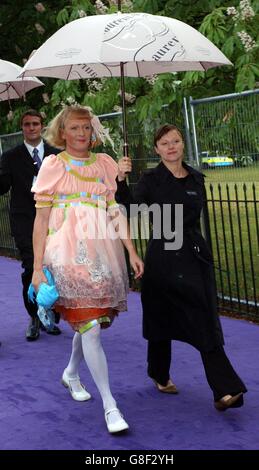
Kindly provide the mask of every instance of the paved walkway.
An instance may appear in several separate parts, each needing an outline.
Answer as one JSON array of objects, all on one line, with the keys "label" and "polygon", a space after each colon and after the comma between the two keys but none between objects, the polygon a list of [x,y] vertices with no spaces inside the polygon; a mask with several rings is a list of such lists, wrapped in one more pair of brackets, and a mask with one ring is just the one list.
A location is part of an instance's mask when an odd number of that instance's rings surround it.
[{"label": "paved walkway", "polygon": [[124,436],[113,436],[108,434],[104,421],[100,398],[86,367],[82,364],[81,377],[92,395],[92,400],[82,403],[73,401],[68,392],[59,382],[70,353],[72,332],[68,325],[61,323],[62,335],[55,337],[42,333],[38,341],[29,344],[23,337],[29,320],[22,304],[20,278],[21,268],[17,261],[1,257],[0,262],[0,316],[1,320],[0,339],[2,343],[0,350],[1,379],[0,384],[1,399],[0,416],[0,449],[68,449],[93,450],[104,449],[150,450],[205,449],[211,450],[224,449],[259,449],[259,370],[258,366],[259,350],[259,326],[248,322],[227,318],[222,319],[227,351],[231,360],[248,387],[244,407],[220,413],[214,409],[210,390],[205,379],[199,353],[189,345],[175,341],[173,350],[174,368],[172,375],[180,391],[179,395],[173,396],[159,393],[146,375],[145,366],[146,344],[141,335],[141,310],[139,293],[129,294],[129,311],[120,315],[111,328],[103,332],[103,342],[109,362],[112,389],[120,407],[130,425],[130,431]]}]

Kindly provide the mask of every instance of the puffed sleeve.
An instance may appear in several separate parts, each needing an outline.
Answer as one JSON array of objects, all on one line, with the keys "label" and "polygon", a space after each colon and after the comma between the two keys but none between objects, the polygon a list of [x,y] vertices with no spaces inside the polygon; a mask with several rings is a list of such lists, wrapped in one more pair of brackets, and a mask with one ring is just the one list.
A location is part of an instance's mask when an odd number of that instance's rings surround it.
[{"label": "puffed sleeve", "polygon": [[118,173],[118,165],[113,158],[106,154],[101,154],[100,158],[104,169],[104,182],[107,190],[106,197],[107,203],[107,207],[108,211],[113,210],[111,209],[116,209],[120,206],[117,203],[115,199],[115,194],[117,190],[117,185],[116,180]]},{"label": "puffed sleeve", "polygon": [[59,181],[63,176],[65,172],[65,167],[63,161],[56,155],[50,155],[44,159],[39,172],[36,180],[32,187],[31,191],[34,193],[34,198],[36,202],[35,207],[37,208],[48,207],[52,207],[52,203],[56,190],[56,186]]}]

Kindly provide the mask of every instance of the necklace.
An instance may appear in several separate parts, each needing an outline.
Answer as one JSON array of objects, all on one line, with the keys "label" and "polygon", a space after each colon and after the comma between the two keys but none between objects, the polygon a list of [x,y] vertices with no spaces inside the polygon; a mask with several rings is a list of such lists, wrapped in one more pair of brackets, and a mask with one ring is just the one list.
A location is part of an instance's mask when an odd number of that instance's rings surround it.
[{"label": "necklace", "polygon": [[76,159],[65,151],[64,151],[59,154],[61,157],[63,159],[68,163],[72,164],[76,166],[88,166],[96,161],[96,155],[90,152],[89,157],[90,158],[84,159],[85,158],[80,159]]},{"label": "necklace", "polygon": [[67,171],[77,178],[82,181],[91,182],[99,182],[103,183],[103,178],[90,177],[86,177],[82,175],[75,170],[71,168],[70,164],[78,166],[88,166],[96,161],[96,155],[91,153],[90,152],[90,157],[87,161],[83,160],[75,160],[68,154],[64,151],[58,155],[61,160],[65,162],[65,167],[66,171]]}]

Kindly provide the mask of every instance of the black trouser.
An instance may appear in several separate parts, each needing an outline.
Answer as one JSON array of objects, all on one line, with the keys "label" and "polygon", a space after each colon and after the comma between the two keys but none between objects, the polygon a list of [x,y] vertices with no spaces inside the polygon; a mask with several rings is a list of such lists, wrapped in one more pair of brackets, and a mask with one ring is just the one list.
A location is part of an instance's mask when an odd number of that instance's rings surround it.
[{"label": "black trouser", "polygon": [[22,267],[24,271],[21,275],[22,282],[23,286],[23,298],[25,307],[29,315],[33,318],[37,318],[37,304],[29,301],[28,298],[28,289],[32,279],[33,269],[33,248],[31,244],[24,245],[20,246],[17,243],[22,262]]},{"label": "black trouser", "polygon": [[[235,395],[241,392],[245,393],[247,390],[244,384],[235,371],[226,355],[223,347],[220,346],[209,352],[200,352],[204,367],[207,380],[213,394],[215,402],[227,394]],[[169,379],[170,375],[169,375],[171,359],[171,341],[164,340],[166,341],[148,341],[148,375],[162,385],[165,386]]]}]

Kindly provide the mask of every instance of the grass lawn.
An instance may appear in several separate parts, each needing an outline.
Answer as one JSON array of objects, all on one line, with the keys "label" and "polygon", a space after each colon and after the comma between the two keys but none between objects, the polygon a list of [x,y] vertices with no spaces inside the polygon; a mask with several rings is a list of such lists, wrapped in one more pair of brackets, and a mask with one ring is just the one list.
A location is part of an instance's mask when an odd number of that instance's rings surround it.
[{"label": "grass lawn", "polygon": [[247,183],[252,182],[259,183],[259,161],[258,163],[248,167],[238,168],[240,167],[226,167],[211,169],[201,170],[206,176],[206,183],[228,183],[243,182]]}]

